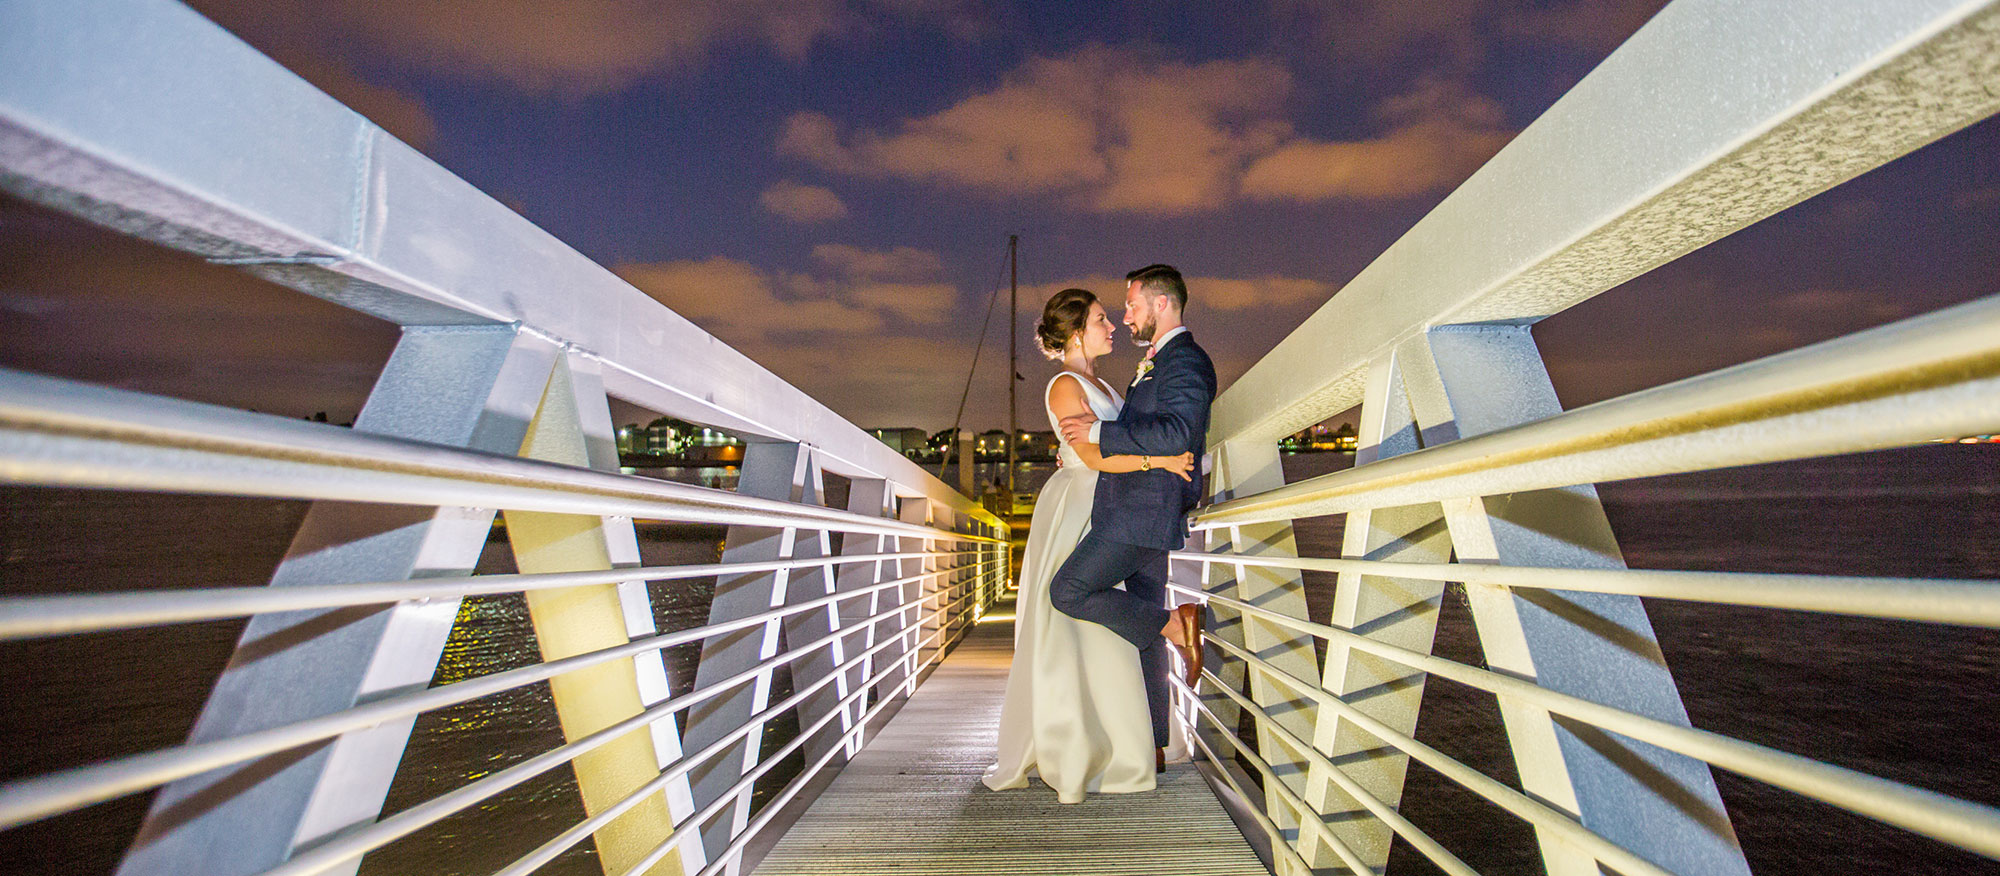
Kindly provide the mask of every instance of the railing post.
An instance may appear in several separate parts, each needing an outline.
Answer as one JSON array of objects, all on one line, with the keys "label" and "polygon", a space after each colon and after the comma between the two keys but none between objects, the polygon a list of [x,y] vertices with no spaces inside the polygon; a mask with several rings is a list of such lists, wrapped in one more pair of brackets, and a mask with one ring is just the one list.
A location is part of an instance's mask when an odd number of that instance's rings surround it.
[{"label": "railing post", "polygon": [[[1001,590],[1004,586],[1005,565],[998,551],[1000,546],[991,542],[979,545],[981,566],[980,574],[982,593],[980,600],[980,614],[984,614],[985,609],[997,603]],[[1000,526],[988,524],[980,527],[980,534],[997,539],[1001,537]]]},{"label": "railing post", "polygon": [[[1206,590],[1304,619],[1308,616],[1302,576],[1295,570],[1212,562]],[[1315,678],[1315,649],[1312,639],[1273,622],[1232,612],[1221,612],[1213,635],[1266,657],[1275,667],[1303,679]],[[1214,502],[1280,487],[1285,483],[1279,449],[1275,443],[1237,442],[1214,448],[1209,490]],[[1215,553],[1235,553],[1253,556],[1297,557],[1298,551],[1290,521],[1224,527],[1208,531],[1206,550]],[[1295,692],[1257,672],[1248,677],[1250,698],[1275,721],[1303,739],[1312,733],[1311,701],[1294,696]],[[1258,722],[1258,752],[1295,793],[1305,791],[1306,759]],[[1264,809],[1282,829],[1296,837],[1300,818],[1317,817],[1312,813],[1296,813],[1277,789],[1266,788]],[[1244,669],[1239,662],[1222,660],[1220,651],[1210,648],[1204,662],[1228,671],[1222,680],[1240,688]],[[1204,693],[1202,700],[1227,722],[1240,714],[1232,701],[1220,693]],[[1218,751],[1228,750],[1227,744],[1216,738],[1211,745]],[[1233,733],[1233,726],[1218,730]]]},{"label": "railing post", "polygon": [[[812,504],[822,504],[822,475],[812,449],[794,443],[752,443],[747,446],[737,492],[760,498]],[[786,632],[798,637],[816,617],[821,637],[833,631],[824,611],[815,611],[708,638],[703,643],[696,686],[702,688],[745,671],[780,651]],[[815,568],[718,577],[708,622],[721,623],[766,612],[794,600],[794,580],[798,590],[827,595],[823,569]],[[688,714],[687,748],[696,751],[737,730],[769,705],[773,674],[767,670],[754,681],[692,707]],[[823,557],[827,551],[822,532],[733,524],[727,531],[723,563]],[[692,771],[696,804],[703,807],[722,797],[757,763],[764,734],[753,729],[742,742]],[[711,860],[726,851],[736,833],[748,826],[751,796],[745,791],[724,817],[703,829],[704,844]],[[795,679],[810,680],[824,675],[833,665],[824,651],[790,664]],[[824,706],[814,714],[823,715],[830,693],[809,701]],[[740,870],[740,859],[731,859],[726,868],[732,875]]]},{"label": "railing post", "polygon": [[[898,630],[905,644],[894,650],[904,657],[904,669],[898,681],[904,695],[914,693],[918,675],[923,665],[923,649],[921,645],[932,622],[928,618],[929,607],[934,600],[926,597],[935,593],[937,581],[931,573],[937,568],[936,558],[931,557],[900,561],[898,578],[922,575],[920,579],[906,584],[901,588],[900,601],[906,604],[914,600],[921,600],[904,612]],[[932,502],[926,497],[905,498],[900,504],[898,517],[904,522],[928,526],[932,524]],[[899,537],[899,552],[931,551],[936,549],[934,540],[927,538]]]},{"label": "railing post", "polygon": [[[528,591],[525,598],[541,655],[546,662],[619,645],[655,627],[645,581]],[[557,362],[519,452],[525,457],[583,467],[617,469],[609,413],[598,374],[591,363],[568,356]],[[636,537],[631,519],[541,512],[505,511],[508,535],[520,573],[533,574],[609,569],[617,562],[637,564]],[[565,738],[574,741],[643,712],[648,699],[666,699],[664,667],[654,651],[647,660],[616,660],[557,676],[548,681]],[[664,763],[654,737],[664,731],[672,745],[672,720],[653,723],[652,734],[630,733],[572,760],[585,812],[593,814],[614,805],[653,778]],[[607,876],[622,874],[672,833],[674,823],[664,795],[653,795],[598,829],[592,836]],[[679,858],[670,855],[645,872],[667,876],[683,873]]]},{"label": "railing post", "polygon": [[[876,644],[881,622],[865,625],[853,625],[849,619],[871,617],[896,603],[896,594],[877,591],[838,603],[838,615],[843,621],[843,653],[864,653]],[[847,511],[890,518],[894,511],[894,496],[889,481],[882,479],[855,479],[851,481]],[[838,567],[836,582],[837,591],[852,591],[893,579],[895,570],[883,560],[870,563],[852,563]],[[892,552],[898,540],[892,536],[851,532],[843,534],[840,553],[844,558]],[[850,692],[874,674],[876,666],[894,660],[893,656],[876,655],[849,672],[847,683]],[[852,705],[849,717],[842,720],[843,726],[853,726],[871,705],[870,698],[861,698]],[[858,753],[866,740],[859,733],[848,741],[848,757]]]},{"label": "railing post", "polygon": [[[1748,876],[1747,867],[1707,764],[1502,699],[1501,709],[1525,792],[1576,815],[1586,827],[1672,872]],[[1687,714],[1638,597],[1469,585],[1466,589],[1488,666],[1546,688],[1684,726]],[[1404,360],[1415,418],[1442,443],[1556,415],[1562,410],[1527,326],[1453,326],[1432,330],[1418,341],[1429,353]],[[1625,565],[1593,485],[1444,502],[1452,542],[1461,562],[1619,569]],[[1544,859],[1551,876],[1596,876],[1596,861],[1559,842],[1540,836]]]},{"label": "railing post", "polygon": [[[957,552],[966,549],[969,543],[961,540],[949,542],[949,549],[955,553],[949,560],[952,570],[952,585],[944,598],[944,604],[949,607],[949,627],[951,631],[942,643],[941,647],[949,647],[967,632],[979,607],[975,593],[979,583],[977,576],[977,559]],[[956,523],[950,530],[961,535],[975,533],[978,523],[968,515],[955,515]]]},{"label": "railing post", "polygon": [[[351,734],[307,752],[286,752],[168,785],[161,790],[118,872],[122,874],[195,873],[230,876],[260,872],[288,860],[294,852],[378,817],[415,719],[405,719]],[[266,615],[251,619],[190,736],[190,743],[208,742],[350,708],[363,700],[427,686],[457,614],[457,599]],[[542,392],[557,348],[506,327],[406,329],[356,422],[356,430],[509,454],[517,449]],[[270,584],[274,587],[395,580],[471,573],[491,528],[492,510],[317,502],[310,508]]]},{"label": "railing post", "polygon": [[[1337,579],[1330,625],[1427,654],[1432,647],[1443,588],[1442,583],[1341,572]],[[1415,733],[1426,675],[1336,641],[1329,643],[1321,686],[1401,733]],[[1440,506],[1432,504],[1349,512],[1346,516],[1341,556],[1376,560],[1441,563],[1450,560],[1451,544]],[[1355,460],[1357,466],[1417,450],[1421,444],[1399,360],[1409,354],[1392,351],[1369,365]],[[1326,708],[1320,710],[1315,722],[1313,744],[1372,795],[1394,808],[1400,803],[1409,757]],[[1331,829],[1360,859],[1376,869],[1386,868],[1393,832],[1315,765],[1311,772],[1306,800],[1317,807]],[[1300,855],[1315,867],[1340,866],[1339,858],[1312,831],[1300,836]]]},{"label": "railing post", "polygon": [[[952,558],[937,556],[925,560],[928,575],[923,580],[924,600],[918,637],[918,654],[915,662],[916,672],[920,673],[934,662],[947,643],[949,619],[944,610],[952,579]],[[948,508],[932,502],[927,524],[937,529],[950,529],[954,513]],[[924,549],[935,552],[944,552],[950,543],[941,539],[926,539]],[[913,673],[912,694],[916,679]]]}]

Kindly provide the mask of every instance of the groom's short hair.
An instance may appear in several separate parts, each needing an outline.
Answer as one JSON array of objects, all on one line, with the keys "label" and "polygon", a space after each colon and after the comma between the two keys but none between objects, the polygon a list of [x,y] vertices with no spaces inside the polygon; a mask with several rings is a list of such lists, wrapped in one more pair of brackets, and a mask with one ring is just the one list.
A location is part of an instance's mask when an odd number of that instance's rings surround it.
[{"label": "groom's short hair", "polygon": [[1184,312],[1187,301],[1187,288],[1181,273],[1174,267],[1164,264],[1154,264],[1129,272],[1126,277],[1128,283],[1137,281],[1141,289],[1154,296],[1169,295],[1174,299],[1177,310]]}]

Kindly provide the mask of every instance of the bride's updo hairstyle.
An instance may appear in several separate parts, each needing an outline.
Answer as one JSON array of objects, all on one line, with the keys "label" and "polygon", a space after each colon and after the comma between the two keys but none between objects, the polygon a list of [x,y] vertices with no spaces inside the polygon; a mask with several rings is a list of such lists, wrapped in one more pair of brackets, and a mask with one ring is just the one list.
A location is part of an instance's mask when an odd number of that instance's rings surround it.
[{"label": "bride's updo hairstyle", "polygon": [[1046,304],[1036,330],[1038,344],[1044,355],[1051,359],[1060,359],[1069,340],[1082,330],[1089,316],[1090,307],[1097,302],[1097,297],[1090,291],[1079,288],[1069,288],[1056,293]]}]

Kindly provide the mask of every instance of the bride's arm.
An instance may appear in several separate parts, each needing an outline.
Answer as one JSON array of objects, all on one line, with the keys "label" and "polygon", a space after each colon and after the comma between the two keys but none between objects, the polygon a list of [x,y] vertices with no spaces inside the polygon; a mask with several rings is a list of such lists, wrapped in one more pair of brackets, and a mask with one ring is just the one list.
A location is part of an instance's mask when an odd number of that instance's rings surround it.
[{"label": "bride's arm", "polygon": [[[1171,471],[1186,480],[1191,480],[1192,456],[1188,453],[1172,456],[1103,455],[1098,444],[1082,441],[1070,442],[1087,467],[1102,472],[1121,473],[1157,468]],[[1057,419],[1090,413],[1084,391],[1077,379],[1055,381],[1049,392],[1048,402]]]}]

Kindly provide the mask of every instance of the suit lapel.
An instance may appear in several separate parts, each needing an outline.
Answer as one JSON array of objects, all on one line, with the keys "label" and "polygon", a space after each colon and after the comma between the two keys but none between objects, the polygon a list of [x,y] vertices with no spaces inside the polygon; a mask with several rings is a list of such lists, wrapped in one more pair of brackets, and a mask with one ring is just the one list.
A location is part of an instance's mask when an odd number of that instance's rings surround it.
[{"label": "suit lapel", "polygon": [[1136,375],[1133,381],[1128,386],[1128,397],[1133,394],[1137,387],[1152,373],[1160,367],[1163,357],[1183,341],[1189,339],[1192,331],[1181,331],[1158,348],[1152,355],[1153,368]]}]

